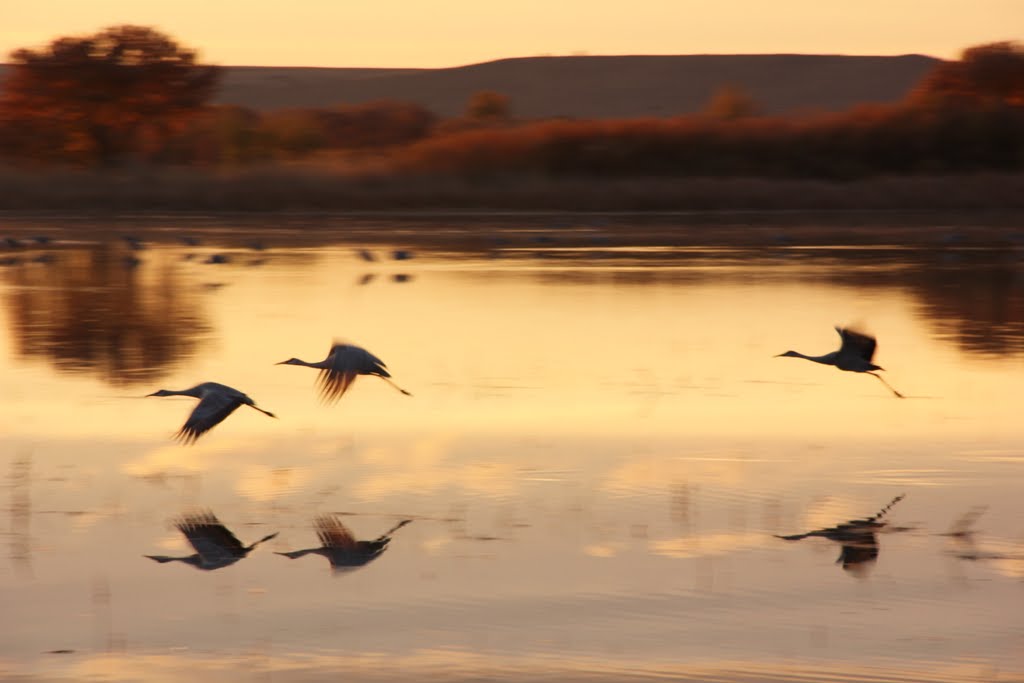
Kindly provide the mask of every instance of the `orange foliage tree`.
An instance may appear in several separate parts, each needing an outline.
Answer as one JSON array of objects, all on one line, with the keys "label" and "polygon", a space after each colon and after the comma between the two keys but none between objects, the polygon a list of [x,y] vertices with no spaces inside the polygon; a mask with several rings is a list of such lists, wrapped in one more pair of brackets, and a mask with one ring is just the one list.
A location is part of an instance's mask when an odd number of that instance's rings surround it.
[{"label": "orange foliage tree", "polygon": [[41,50],[20,49],[11,54],[11,65],[0,104],[0,111],[16,153],[42,160],[64,160],[104,165],[118,163],[128,157],[158,150],[192,113],[198,112],[215,91],[220,75],[219,67],[197,64],[195,52],[182,47],[167,36],[149,27],[127,25],[111,27],[91,36],[58,38]]},{"label": "orange foliage tree", "polygon": [[480,121],[500,121],[510,118],[510,99],[505,95],[496,91],[485,90],[474,93],[467,102],[465,112],[467,118]]},{"label": "orange foliage tree", "polygon": [[915,99],[929,101],[940,101],[969,104],[978,103],[1024,105],[1024,45],[1012,42],[999,42],[972,47],[964,50],[959,61],[942,62],[929,73],[913,93]]}]

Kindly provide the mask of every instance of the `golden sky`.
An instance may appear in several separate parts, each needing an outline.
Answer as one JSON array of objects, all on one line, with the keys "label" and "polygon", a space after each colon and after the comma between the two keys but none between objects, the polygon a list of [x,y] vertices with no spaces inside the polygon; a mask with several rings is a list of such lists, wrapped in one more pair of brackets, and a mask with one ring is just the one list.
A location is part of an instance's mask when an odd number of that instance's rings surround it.
[{"label": "golden sky", "polygon": [[814,0],[718,0],[642,0],[596,3],[591,0],[521,0],[501,3],[472,0],[400,0],[396,2],[339,2],[335,0],[294,0],[285,3],[256,0],[187,0],[140,2],[136,0],[41,0],[4,13],[0,49],[5,55],[15,48],[43,45],[56,36],[89,33],[110,25],[129,23],[155,26],[201,52],[203,59],[226,65],[413,67],[448,67],[509,57],[579,54],[811,53],[850,54],[923,54],[952,59],[965,47],[981,43],[1024,38],[1024,3],[1016,0],[863,0],[855,4]]}]

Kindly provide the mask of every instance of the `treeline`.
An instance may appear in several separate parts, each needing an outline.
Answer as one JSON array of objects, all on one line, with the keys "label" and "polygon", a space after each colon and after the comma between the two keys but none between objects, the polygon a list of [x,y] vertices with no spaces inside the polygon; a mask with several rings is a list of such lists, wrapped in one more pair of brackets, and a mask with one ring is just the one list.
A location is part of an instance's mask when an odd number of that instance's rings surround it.
[{"label": "treeline", "polygon": [[394,158],[394,169],[417,173],[451,173],[469,177],[496,177],[509,174],[628,177],[633,176],[749,176],[845,179],[881,174],[942,174],[962,172],[1024,170],[1024,107],[999,102],[976,106],[916,102],[899,105],[860,107],[845,113],[802,117],[752,117],[724,120],[703,116],[689,116],[667,119],[538,122],[434,136],[403,149]]},{"label": "treeline", "polygon": [[967,49],[960,60],[941,63],[901,104],[860,106],[841,113],[765,117],[741,89],[726,86],[712,97],[705,112],[657,119],[519,121],[512,116],[512,104],[500,93],[482,92],[471,98],[462,117],[444,120],[414,103],[375,102],[322,109],[290,109],[267,112],[207,104],[220,75],[217,67],[198,64],[193,53],[151,28],[124,26],[81,38],[61,38],[41,51],[18,50],[0,100],[0,157],[12,164],[98,166],[144,164],[227,166],[298,160],[341,160],[350,173],[450,175],[465,179],[510,177],[674,177],[745,176],[842,179],[889,174],[942,174],[981,171],[1024,171],[1024,48],[1014,43],[997,43]]}]

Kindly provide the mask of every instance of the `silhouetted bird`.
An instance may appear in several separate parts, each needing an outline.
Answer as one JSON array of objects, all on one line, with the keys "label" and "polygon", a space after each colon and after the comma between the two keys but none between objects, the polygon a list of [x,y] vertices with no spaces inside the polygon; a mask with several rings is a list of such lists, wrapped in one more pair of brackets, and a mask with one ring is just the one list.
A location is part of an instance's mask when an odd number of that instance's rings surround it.
[{"label": "silhouetted bird", "polygon": [[322,555],[328,559],[333,571],[346,571],[366,565],[384,552],[391,540],[390,535],[413,520],[403,520],[375,540],[356,540],[346,526],[335,515],[323,515],[315,518],[314,525],[322,545],[318,547],[288,552],[275,553],[294,559],[310,554]]},{"label": "silhouetted bird", "polygon": [[987,510],[987,506],[974,506],[955,521],[947,532],[939,535],[949,537],[951,542],[950,553],[959,559],[971,561],[999,559],[1006,559],[1010,557],[1006,553],[981,550],[977,547],[975,523]]},{"label": "silhouetted bird", "polygon": [[209,264],[225,264],[230,262],[230,257],[225,254],[218,254],[211,254],[207,259],[205,259],[204,263]]},{"label": "silhouetted bird", "polygon": [[246,557],[257,546],[278,536],[277,532],[268,535],[248,546],[244,546],[210,511],[183,516],[174,526],[185,536],[192,547],[196,550],[196,554],[180,557],[157,555],[144,555],[160,563],[176,561],[188,564],[202,570],[214,570],[228,566]]},{"label": "silhouetted bird", "polygon": [[128,235],[120,237],[129,248],[135,251],[145,249],[145,244],[139,239],[133,236],[126,236]]},{"label": "silhouetted bird", "polygon": [[394,260],[408,260],[413,258],[413,254],[411,251],[402,249],[397,249],[392,252],[392,256]]},{"label": "silhouetted bird", "polygon": [[250,397],[234,388],[214,382],[205,382],[185,390],[160,390],[147,396],[190,396],[199,399],[199,404],[195,407],[182,427],[176,435],[177,439],[187,444],[194,443],[200,436],[225,419],[241,405],[246,405],[270,417],[276,417],[274,414],[258,407]]},{"label": "silhouetted bird", "polygon": [[316,368],[321,370],[317,380],[322,400],[329,403],[336,402],[347,390],[358,375],[372,375],[382,378],[403,394],[411,396],[411,394],[394,383],[383,361],[364,349],[358,346],[336,342],[331,348],[326,358],[318,362],[309,362],[294,358],[278,363]]},{"label": "silhouetted bird", "polygon": [[359,249],[357,252],[361,259],[367,262],[375,262],[377,259],[373,253],[366,249]]},{"label": "silhouetted bird", "polygon": [[875,371],[884,369],[871,362],[877,346],[875,338],[848,328],[835,327],[841,338],[841,345],[840,349],[821,356],[810,356],[790,350],[775,357],[796,357],[827,365],[832,365],[841,370],[868,374],[877,378],[899,398],[904,396],[892,387],[879,375]]},{"label": "silhouetted bird", "polygon": [[844,570],[858,569],[860,565],[877,560],[879,552],[876,532],[886,526],[886,522],[879,521],[895,504],[905,497],[902,493],[873,516],[849,521],[836,526],[803,533],[784,536],[776,535],[777,538],[789,541],[801,540],[810,537],[821,537],[841,544],[841,552],[835,563],[841,563]]}]

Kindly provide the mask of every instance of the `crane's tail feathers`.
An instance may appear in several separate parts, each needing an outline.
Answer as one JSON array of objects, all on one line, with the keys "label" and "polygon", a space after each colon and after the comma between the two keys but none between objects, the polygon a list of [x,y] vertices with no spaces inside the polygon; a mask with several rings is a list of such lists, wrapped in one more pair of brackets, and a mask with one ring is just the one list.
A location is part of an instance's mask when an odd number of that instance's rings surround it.
[{"label": "crane's tail feathers", "polygon": [[388,377],[381,376],[381,378],[403,394],[408,396],[412,396],[412,394],[406,390],[402,388],[395,383]]},{"label": "crane's tail feathers", "polygon": [[879,375],[874,372],[868,372],[867,374],[874,376],[882,382],[896,397],[901,398],[905,398],[905,396],[899,392],[894,388],[880,375]]}]

